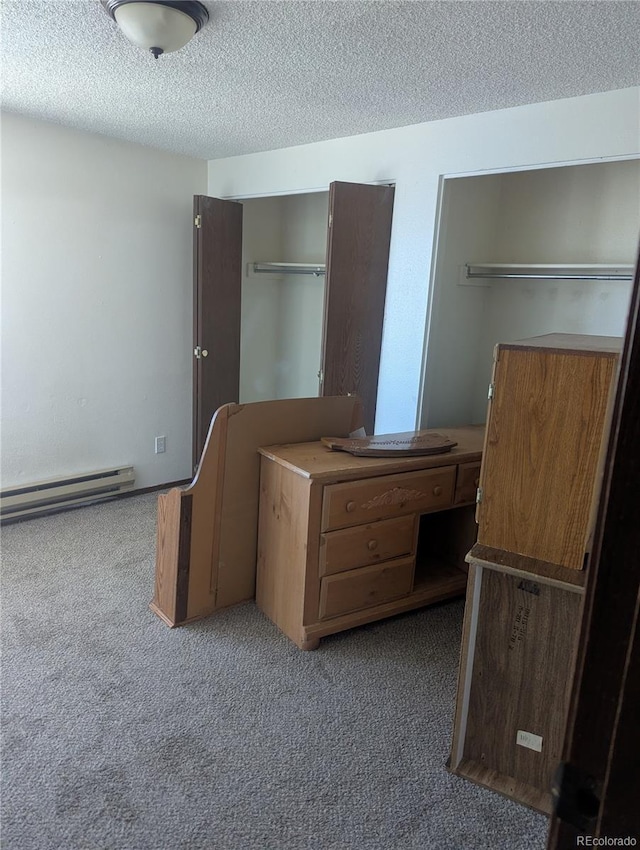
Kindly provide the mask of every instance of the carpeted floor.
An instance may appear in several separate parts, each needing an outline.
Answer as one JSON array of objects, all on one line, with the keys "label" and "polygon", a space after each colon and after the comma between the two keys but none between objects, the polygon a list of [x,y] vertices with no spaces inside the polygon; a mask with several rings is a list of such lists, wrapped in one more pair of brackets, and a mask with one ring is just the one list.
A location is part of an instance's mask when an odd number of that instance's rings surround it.
[{"label": "carpeted floor", "polygon": [[465,848],[532,850],[545,847],[547,818],[447,773],[444,766],[449,750],[463,605],[460,601],[416,612],[324,639],[317,652],[301,652],[249,602],[191,626],[171,631],[147,609],[153,586],[156,496],[129,498],[8,526],[3,529],[2,754],[1,850],[304,850],[461,850]]}]

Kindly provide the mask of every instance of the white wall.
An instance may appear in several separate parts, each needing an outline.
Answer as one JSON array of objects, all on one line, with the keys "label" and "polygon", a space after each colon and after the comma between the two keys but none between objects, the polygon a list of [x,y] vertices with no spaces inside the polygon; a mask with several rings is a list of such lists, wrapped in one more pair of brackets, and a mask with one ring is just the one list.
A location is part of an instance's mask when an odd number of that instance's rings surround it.
[{"label": "white wall", "polygon": [[[281,299],[282,317],[280,337],[280,357],[281,367],[279,375],[278,398],[318,396],[319,387],[318,374],[321,363],[321,353],[325,283],[324,277],[293,275],[283,278],[281,285]],[[328,193],[294,195],[283,200],[283,261],[324,264],[326,259]]]},{"label": "white wall", "polygon": [[486,414],[486,388],[491,376],[494,344],[552,332],[615,335],[624,334],[631,282],[515,280],[483,281],[461,286],[461,270],[466,262],[523,263],[634,263],[640,231],[640,160],[621,161],[449,179],[445,181],[434,285],[432,329],[427,356],[427,376],[422,423],[431,427],[484,421]]},{"label": "white wall", "polygon": [[[525,262],[542,263],[580,263],[635,262],[640,222],[640,163],[637,159],[623,162],[597,163],[569,167],[537,170],[500,175],[501,195],[493,252],[507,262],[517,262],[526,256]],[[637,137],[640,144],[640,124]]]},{"label": "white wall", "polygon": [[501,175],[491,175],[446,180],[443,193],[435,265],[429,343],[426,359],[427,372],[421,420],[422,428],[472,423],[473,400],[477,392],[477,361],[487,319],[487,287],[459,285],[461,270],[465,263],[485,256],[487,245],[494,246],[498,226],[501,195]]},{"label": "white wall", "polygon": [[248,267],[253,262],[289,262],[321,264],[325,262],[328,201],[328,192],[288,197],[264,197],[243,200],[243,276],[241,342],[240,402],[246,402],[270,399],[314,396],[318,394],[318,372],[320,361],[324,288],[324,278],[300,275],[273,276],[268,274],[252,275]]},{"label": "white wall", "polygon": [[247,271],[251,262],[267,262],[279,259],[282,249],[282,198],[254,198],[243,203],[242,274],[240,376],[239,399],[240,403],[277,399],[277,368],[279,341],[280,303],[280,280],[270,275],[253,276]]},{"label": "white wall", "polygon": [[[146,487],[190,477],[191,456],[192,195],[206,193],[206,163],[7,114],[2,119],[2,478],[3,487],[121,464],[135,465],[137,487]],[[154,437],[166,435],[166,454],[154,454]]]},{"label": "white wall", "polygon": [[640,151],[640,88],[616,91],[433,122],[325,142],[209,162],[209,193],[224,197],[243,197],[325,190],[332,181],[395,182],[396,186],[376,424],[376,432],[412,429],[420,419],[422,366],[435,226],[441,176],[630,156]]},{"label": "white wall", "polygon": [[[421,374],[440,176],[629,156],[640,151],[640,89],[636,88],[458,118],[209,163],[202,162],[10,115],[2,117],[2,468],[4,486],[125,463],[136,466],[138,488],[189,477],[191,429],[192,195],[200,193],[239,198],[327,190],[331,181],[394,181],[396,189],[376,428],[379,432],[412,429],[420,417]],[[167,453],[154,455],[154,436],[166,435]]]}]

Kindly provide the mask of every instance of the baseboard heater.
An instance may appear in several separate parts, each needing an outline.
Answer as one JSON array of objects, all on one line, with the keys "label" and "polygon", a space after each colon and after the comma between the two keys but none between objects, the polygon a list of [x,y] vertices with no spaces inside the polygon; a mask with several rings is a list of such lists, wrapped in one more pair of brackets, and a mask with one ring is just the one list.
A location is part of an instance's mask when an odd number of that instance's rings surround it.
[{"label": "baseboard heater", "polygon": [[103,498],[107,498],[132,489],[135,481],[134,470],[132,466],[101,470],[7,488],[0,491],[0,520],[5,521],[28,516],[33,516],[76,505],[93,502]]}]

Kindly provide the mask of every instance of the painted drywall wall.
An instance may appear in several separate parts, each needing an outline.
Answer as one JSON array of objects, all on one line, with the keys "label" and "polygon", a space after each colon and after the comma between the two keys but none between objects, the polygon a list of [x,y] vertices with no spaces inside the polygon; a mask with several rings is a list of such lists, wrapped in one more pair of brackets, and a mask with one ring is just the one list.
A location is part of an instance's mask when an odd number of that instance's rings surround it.
[{"label": "painted drywall wall", "polygon": [[[321,353],[325,282],[324,277],[292,275],[283,278],[280,289],[282,316],[280,340],[280,361],[282,367],[279,372],[278,398],[318,396],[319,387],[318,374],[321,364]],[[328,202],[328,193],[294,195],[283,200],[283,257],[289,262],[325,264],[326,255]]]},{"label": "painted drywall wall", "polygon": [[[137,489],[190,477],[192,274],[192,195],[206,193],[206,163],[9,114],[2,116],[2,487],[124,464],[135,466]],[[166,453],[154,454],[154,437],[166,436]]]},{"label": "painted drywall wall", "polygon": [[443,175],[459,175],[637,155],[640,150],[640,88],[633,88],[473,115],[246,156],[209,161],[209,193],[224,197],[246,197],[326,190],[331,181],[394,182],[396,186],[375,431],[386,432],[411,429],[420,421],[425,337],[430,331],[428,323],[434,240],[441,179]]},{"label": "painted drywall wall", "polygon": [[555,263],[634,263],[640,231],[640,159],[445,180],[434,284],[433,323],[427,356],[429,379],[422,416],[423,425],[433,427],[486,420],[486,389],[490,379],[494,344],[552,332],[616,335],[624,334],[631,282],[515,280],[467,282],[462,271],[466,262]]},{"label": "painted drywall wall", "polygon": [[493,252],[508,262],[519,262],[518,258],[526,257],[525,262],[556,263],[581,263],[634,262],[640,226],[640,161],[636,160],[591,164],[559,168],[536,170],[500,175],[501,193]]},{"label": "painted drywall wall", "polygon": [[501,192],[501,177],[491,175],[446,180],[443,192],[433,282],[431,331],[426,359],[429,379],[423,397],[423,408],[420,424],[424,427],[437,427],[470,423],[476,391],[478,351],[481,345],[486,317],[487,287],[483,286],[466,286],[463,274],[464,263],[485,256],[487,245],[495,244]]},{"label": "painted drywall wall", "polygon": [[271,399],[316,396],[318,392],[318,372],[320,360],[324,295],[324,280],[313,276],[257,274],[251,272],[252,262],[275,262],[324,263],[326,246],[326,222],[328,207],[328,193],[256,198],[243,200],[243,276],[241,342],[240,402],[247,402]]},{"label": "painted drywall wall", "polygon": [[243,403],[275,399],[277,395],[277,370],[279,339],[280,305],[280,279],[266,274],[252,275],[250,265],[254,262],[267,262],[281,256],[282,248],[282,197],[253,199],[243,202],[243,236],[242,243],[243,265],[241,308],[241,336],[239,401]]}]

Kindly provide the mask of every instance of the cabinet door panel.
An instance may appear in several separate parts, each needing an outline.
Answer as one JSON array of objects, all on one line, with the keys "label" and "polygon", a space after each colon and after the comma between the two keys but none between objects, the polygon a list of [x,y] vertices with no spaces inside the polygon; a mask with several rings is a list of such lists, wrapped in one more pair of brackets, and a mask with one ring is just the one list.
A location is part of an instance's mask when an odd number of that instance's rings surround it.
[{"label": "cabinet door panel", "polygon": [[204,196],[194,196],[194,216],[200,223],[194,230],[194,349],[199,347],[203,353],[193,360],[193,461],[194,469],[200,459],[213,414],[223,404],[239,401],[241,279],[242,237],[242,207],[241,203]]},{"label": "cabinet door panel", "polygon": [[368,434],[374,433],[375,414],[386,288],[394,190],[392,186],[377,186],[335,182],[330,187],[328,243],[327,251],[321,395],[358,394],[364,403],[365,427]]},{"label": "cabinet door panel", "polygon": [[499,346],[494,391],[487,428],[481,476],[482,499],[478,509],[478,542],[491,547],[574,569],[582,568],[589,537],[593,498],[598,489],[597,477],[613,379],[617,361],[614,355],[503,348]]}]

